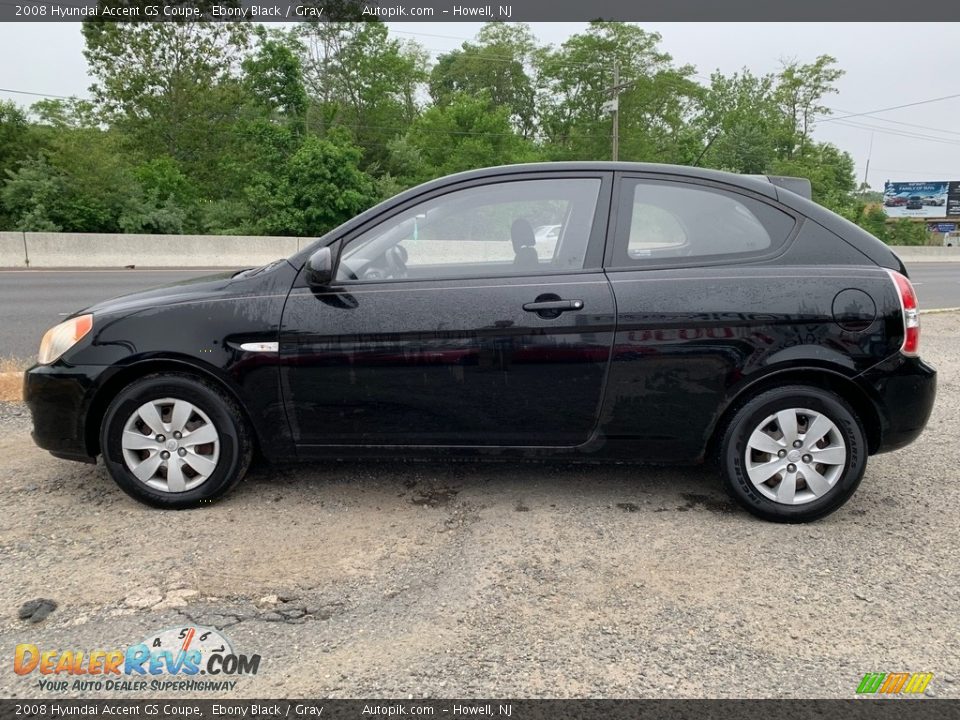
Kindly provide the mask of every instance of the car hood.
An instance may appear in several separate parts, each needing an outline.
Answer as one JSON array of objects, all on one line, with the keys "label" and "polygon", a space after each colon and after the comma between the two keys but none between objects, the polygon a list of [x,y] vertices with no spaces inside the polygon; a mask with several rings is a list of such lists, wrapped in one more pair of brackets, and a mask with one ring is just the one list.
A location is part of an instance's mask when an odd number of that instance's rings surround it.
[{"label": "car hood", "polygon": [[281,259],[260,268],[237,271],[231,270],[158,286],[105,300],[78,311],[72,315],[91,313],[95,314],[117,314],[124,315],[147,308],[199,301],[213,297],[245,296],[258,293],[271,284],[269,280],[281,271],[292,269],[286,260]]}]

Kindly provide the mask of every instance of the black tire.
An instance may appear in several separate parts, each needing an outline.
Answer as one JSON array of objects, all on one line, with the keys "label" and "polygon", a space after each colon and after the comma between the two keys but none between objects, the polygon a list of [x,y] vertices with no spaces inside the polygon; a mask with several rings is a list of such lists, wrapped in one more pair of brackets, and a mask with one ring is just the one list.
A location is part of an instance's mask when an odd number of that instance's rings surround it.
[{"label": "black tire", "polygon": [[[737,410],[724,432],[720,446],[719,460],[724,484],[727,490],[738,503],[755,515],[769,521],[791,523],[809,522],[824,517],[842,506],[857,489],[865,471],[868,452],[863,429],[854,411],[842,398],[828,391],[809,386],[786,386],[764,392],[749,400]],[[793,505],[781,503],[767,497],[754,485],[746,471],[747,443],[755,429],[770,415],[791,408],[805,408],[824,415],[833,422],[843,439],[847,454],[839,475],[831,488],[823,495],[806,503]]]},{"label": "black tire", "polygon": [[[101,426],[100,443],[104,463],[109,473],[122,490],[137,500],[158,508],[177,509],[191,508],[209,503],[224,495],[244,477],[251,461],[253,446],[251,434],[243,415],[235,400],[217,387],[189,374],[177,373],[165,373],[145,376],[126,387],[113,399],[107,409]],[[219,453],[214,471],[197,486],[182,492],[168,492],[150,487],[135,476],[125,463],[121,440],[127,420],[144,404],[162,398],[185,400],[206,414],[219,435]]]}]

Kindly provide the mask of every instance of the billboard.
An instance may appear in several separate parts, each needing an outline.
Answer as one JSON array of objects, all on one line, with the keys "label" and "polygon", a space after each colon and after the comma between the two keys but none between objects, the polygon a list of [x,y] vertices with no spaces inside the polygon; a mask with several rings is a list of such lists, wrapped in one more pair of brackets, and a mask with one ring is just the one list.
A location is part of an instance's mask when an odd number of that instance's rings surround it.
[{"label": "billboard", "polygon": [[883,204],[884,210],[889,217],[900,218],[942,218],[951,215],[960,215],[960,182],[937,181],[933,182],[885,182]]}]

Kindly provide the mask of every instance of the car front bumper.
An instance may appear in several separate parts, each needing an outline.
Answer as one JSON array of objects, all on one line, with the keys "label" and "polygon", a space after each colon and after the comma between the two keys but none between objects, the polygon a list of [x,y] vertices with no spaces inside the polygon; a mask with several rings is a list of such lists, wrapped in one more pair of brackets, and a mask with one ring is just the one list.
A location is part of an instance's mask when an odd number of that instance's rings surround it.
[{"label": "car front bumper", "polygon": [[58,362],[51,365],[35,365],[24,374],[23,397],[30,410],[33,421],[32,437],[39,447],[60,458],[95,463],[96,443],[88,443],[86,422],[100,376],[109,368],[102,366],[69,366]]},{"label": "car front bumper", "polygon": [[919,358],[906,357],[898,353],[863,373],[858,379],[862,387],[871,399],[879,416],[881,433],[879,445],[875,452],[881,453],[899,449],[913,442],[924,430],[935,403],[937,380],[937,371]]}]

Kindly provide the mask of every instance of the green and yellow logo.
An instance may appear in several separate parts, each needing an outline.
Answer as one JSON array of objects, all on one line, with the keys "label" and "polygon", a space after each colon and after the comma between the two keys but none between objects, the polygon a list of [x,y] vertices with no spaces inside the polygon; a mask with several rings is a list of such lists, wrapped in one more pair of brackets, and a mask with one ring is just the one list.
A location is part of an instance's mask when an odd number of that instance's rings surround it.
[{"label": "green and yellow logo", "polygon": [[907,694],[923,694],[933,677],[933,673],[884,673],[866,673],[856,690],[856,694],[884,694],[888,695]]}]

